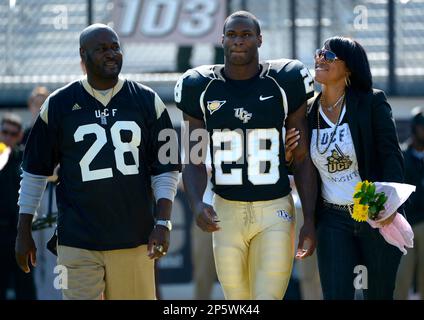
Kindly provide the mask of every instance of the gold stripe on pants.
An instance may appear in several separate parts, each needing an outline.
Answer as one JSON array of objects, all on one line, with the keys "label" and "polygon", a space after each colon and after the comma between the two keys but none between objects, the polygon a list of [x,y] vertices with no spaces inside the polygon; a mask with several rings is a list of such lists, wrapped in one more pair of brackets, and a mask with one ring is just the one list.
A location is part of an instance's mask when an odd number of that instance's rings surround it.
[{"label": "gold stripe on pants", "polygon": [[216,194],[214,198],[214,208],[220,220],[219,225],[221,229],[213,233],[213,248],[217,274],[226,299],[234,300],[238,299],[243,300],[259,299],[264,300],[281,300],[287,288],[292,269],[294,256],[294,235],[295,225],[294,204],[291,194],[285,197],[268,201],[244,202],[226,200]]}]

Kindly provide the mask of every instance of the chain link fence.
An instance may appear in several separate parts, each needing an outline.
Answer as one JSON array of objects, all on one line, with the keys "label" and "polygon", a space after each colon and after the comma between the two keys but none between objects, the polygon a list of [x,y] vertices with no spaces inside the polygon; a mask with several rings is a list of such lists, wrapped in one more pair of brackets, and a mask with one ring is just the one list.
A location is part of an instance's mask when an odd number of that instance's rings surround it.
[{"label": "chain link fence", "polygon": [[[394,0],[394,42],[389,39],[389,0],[243,0],[232,0],[229,4],[229,10],[233,11],[244,8],[254,13],[260,20],[263,30],[264,42],[260,52],[262,60],[282,57],[297,58],[313,69],[313,52],[327,38],[334,35],[345,35],[353,37],[363,44],[368,53],[376,85],[385,90],[389,90],[390,68],[391,64],[393,68],[395,87],[391,94],[424,96],[424,0]],[[0,84],[0,104],[19,100],[18,90],[30,90],[34,84],[47,83],[57,87],[78,77],[81,73],[78,45],[79,32],[88,24],[88,0],[0,0]],[[138,80],[164,81],[172,82],[177,78],[176,63],[178,43],[123,43],[124,57],[123,72]],[[116,2],[112,0],[92,0],[92,22],[112,23]],[[190,62],[192,66],[213,63],[214,44],[194,44]],[[163,3],[167,0],[149,0]],[[182,3],[185,0],[168,0]],[[393,60],[389,53],[394,49]]]}]

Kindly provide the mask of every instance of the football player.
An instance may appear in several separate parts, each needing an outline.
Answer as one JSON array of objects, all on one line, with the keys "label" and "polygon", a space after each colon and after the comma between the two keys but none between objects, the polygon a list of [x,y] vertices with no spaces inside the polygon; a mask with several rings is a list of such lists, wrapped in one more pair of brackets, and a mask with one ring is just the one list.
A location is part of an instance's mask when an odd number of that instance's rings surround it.
[{"label": "football player", "polygon": [[175,86],[175,98],[177,105],[184,113],[184,118],[188,123],[190,133],[197,129],[205,128],[209,132],[212,161],[212,179],[215,195],[213,207],[201,202],[206,184],[206,172],[204,162],[192,158],[198,148],[197,142],[190,142],[190,159],[183,172],[184,186],[198,226],[204,231],[213,232],[213,243],[215,262],[219,279],[226,299],[282,299],[290,278],[294,255],[294,208],[285,160],[283,128],[297,128],[301,133],[298,147],[292,151],[294,158],[293,164],[295,180],[300,194],[305,218],[300,234],[296,257],[300,259],[312,254],[315,247],[314,208],[316,197],[316,175],[308,152],[306,114],[306,102],[313,94],[313,80],[306,67],[300,61],[283,59],[259,63],[258,50],[262,42],[260,26],[256,17],[249,12],[242,11],[231,14],[225,21],[222,42],[225,58],[225,64],[198,67],[187,71]]},{"label": "football player", "polygon": [[[84,29],[80,36],[80,55],[86,69],[87,77],[57,90],[44,103],[27,142],[22,168],[23,172],[19,199],[20,211],[16,249],[16,259],[22,270],[29,273],[28,258],[35,267],[36,259],[36,250],[31,233],[31,222],[48,178],[58,163],[62,169],[57,190],[58,214],[58,262],[66,271],[61,287],[65,299],[155,299],[154,259],[165,255],[169,245],[170,215],[178,180],[179,164],[166,164],[157,157],[162,143],[157,140],[161,129],[173,128],[164,104],[156,93],[146,86],[119,77],[122,64],[122,53],[118,37],[114,30],[105,25],[95,24]],[[157,201],[156,221],[153,216],[153,197]]]}]

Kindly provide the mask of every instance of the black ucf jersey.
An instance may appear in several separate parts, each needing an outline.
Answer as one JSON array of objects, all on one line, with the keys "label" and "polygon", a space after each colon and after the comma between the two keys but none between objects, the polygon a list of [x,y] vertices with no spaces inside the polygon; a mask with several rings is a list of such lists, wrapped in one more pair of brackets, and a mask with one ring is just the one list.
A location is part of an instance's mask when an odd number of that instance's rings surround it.
[{"label": "black ucf jersey", "polygon": [[260,63],[260,71],[252,79],[235,81],[225,77],[222,65],[203,66],[189,70],[180,78],[175,88],[175,99],[178,108],[191,117],[204,120],[210,137],[210,148],[212,160],[212,180],[215,193],[228,200],[247,201],[259,201],[275,199],[286,195],[291,191],[285,161],[282,131],[287,117],[313,95],[313,80],[307,68],[297,60],[281,59]]},{"label": "black ucf jersey", "polygon": [[46,101],[30,134],[24,155],[23,170],[32,174],[47,176],[51,175],[56,165],[60,163],[60,180],[57,190],[58,214],[58,244],[93,250],[105,250],[129,248],[148,243],[148,238],[153,226],[153,204],[150,176],[180,169],[180,165],[161,163],[158,158],[158,151],[165,142],[158,142],[158,134],[163,129],[172,129],[172,124],[163,103],[155,92],[145,86],[129,80],[119,80],[114,89],[106,95],[109,99],[94,91],[84,78],[54,92]]}]

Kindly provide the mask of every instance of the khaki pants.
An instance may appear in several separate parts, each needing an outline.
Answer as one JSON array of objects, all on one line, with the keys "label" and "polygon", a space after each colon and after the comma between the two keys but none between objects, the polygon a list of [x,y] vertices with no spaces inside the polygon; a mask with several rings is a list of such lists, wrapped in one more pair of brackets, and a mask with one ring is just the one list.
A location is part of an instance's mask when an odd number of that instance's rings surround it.
[{"label": "khaki pants", "polygon": [[291,274],[294,256],[294,236],[295,220],[293,200],[291,194],[283,198],[268,201],[246,202],[228,201],[215,194],[214,201],[214,207],[219,219],[220,230],[213,233],[213,247],[217,273],[226,299],[254,300],[281,300],[286,290]]},{"label": "khaki pants", "polygon": [[67,289],[62,289],[63,300],[85,300],[106,299],[110,300],[125,299],[142,299],[151,300],[155,299],[154,260],[149,259],[147,255],[147,245],[142,245],[136,248],[102,251],[94,251],[65,246],[58,246],[58,265],[66,267],[67,273]]},{"label": "khaki pants", "polygon": [[413,226],[414,238],[414,248],[408,249],[407,255],[402,256],[400,265],[398,271],[394,298],[398,300],[404,300],[408,299],[409,290],[411,287],[413,282],[415,271],[417,275],[417,289],[420,294],[422,300],[424,300],[424,221]]}]

